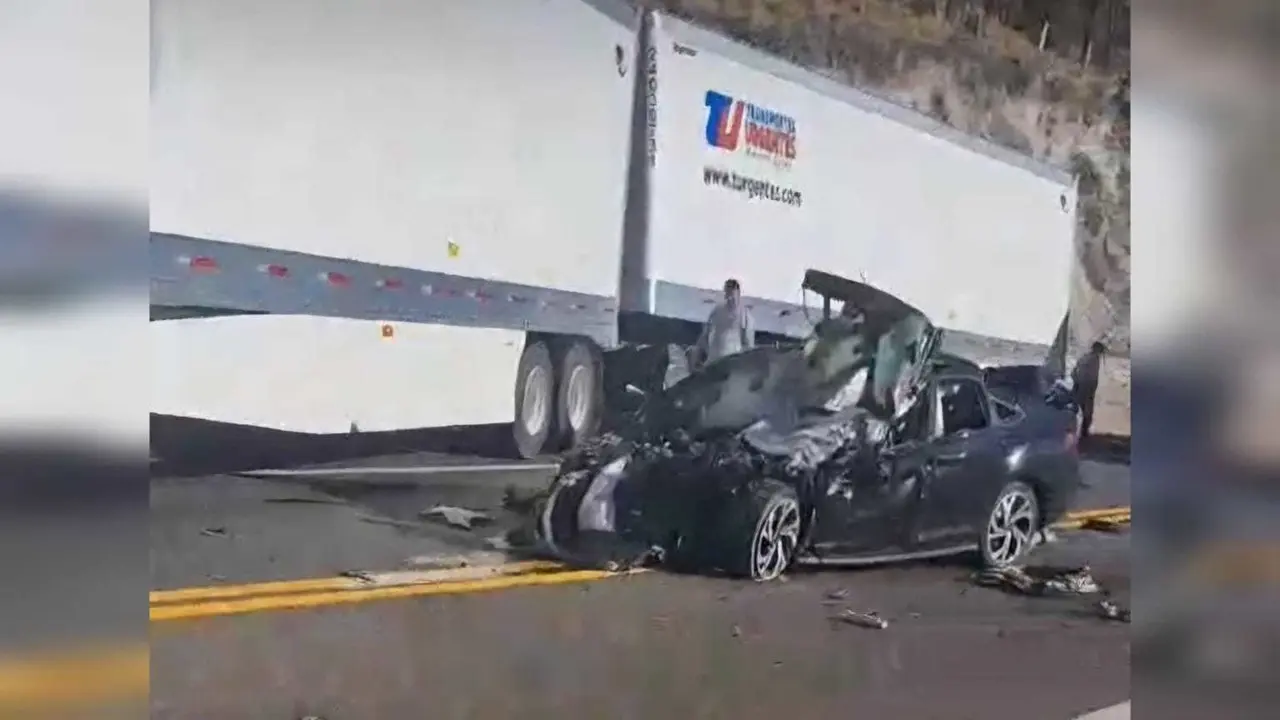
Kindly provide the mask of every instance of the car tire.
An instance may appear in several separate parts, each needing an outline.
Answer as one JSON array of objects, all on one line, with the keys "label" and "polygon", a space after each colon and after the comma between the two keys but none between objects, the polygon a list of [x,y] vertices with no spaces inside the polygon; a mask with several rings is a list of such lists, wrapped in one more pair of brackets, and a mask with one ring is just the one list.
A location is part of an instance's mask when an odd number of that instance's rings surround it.
[{"label": "car tire", "polygon": [[1003,488],[993,504],[983,528],[979,541],[983,565],[987,568],[1003,568],[1017,565],[1037,546],[1037,535],[1041,528],[1041,512],[1038,497],[1033,488],[1023,482],[1015,481],[1009,483]]},{"label": "car tire", "polygon": [[538,457],[546,448],[553,428],[555,387],[553,366],[550,353],[545,343],[531,340],[526,346],[519,360],[514,398],[514,413],[512,436],[515,452],[520,458],[529,459]]},{"label": "car tire", "polygon": [[553,345],[553,356],[556,369],[555,443],[561,450],[575,448],[599,432],[603,413],[601,363],[589,342],[582,340],[570,340]]},{"label": "car tire", "polygon": [[751,482],[729,507],[729,517],[715,540],[720,549],[721,560],[717,565],[730,575],[762,582],[775,580],[789,569],[798,553],[801,536],[802,515],[797,493],[790,485],[768,478]]}]

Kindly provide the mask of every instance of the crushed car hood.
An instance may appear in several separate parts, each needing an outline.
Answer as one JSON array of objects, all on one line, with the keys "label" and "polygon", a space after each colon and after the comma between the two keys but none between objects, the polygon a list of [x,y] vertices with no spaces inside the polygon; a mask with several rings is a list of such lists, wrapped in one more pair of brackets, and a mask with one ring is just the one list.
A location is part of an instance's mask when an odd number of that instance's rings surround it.
[{"label": "crushed car hood", "polygon": [[[874,287],[810,269],[803,286],[824,298],[824,315],[800,346],[757,348],[710,363],[656,397],[647,412],[650,432],[681,429],[697,436],[713,431],[740,431],[765,418],[799,418],[813,412],[842,413],[856,406],[880,421],[891,421],[918,386],[928,361],[937,345],[938,332],[921,311]],[[838,315],[831,312],[835,302],[841,305]]]},{"label": "crushed car hood", "polygon": [[683,547],[684,540],[704,535],[722,504],[762,477],[791,484],[801,499],[829,494],[828,481],[847,475],[847,468],[871,459],[865,451],[879,446],[893,420],[911,405],[940,336],[922,312],[873,287],[812,270],[805,277],[804,288],[822,297],[822,316],[801,344],[754,349],[714,361],[662,392],[648,396],[628,428],[596,438],[565,458],[540,515],[539,532],[553,554],[568,562],[596,567],[601,560],[624,566]]}]

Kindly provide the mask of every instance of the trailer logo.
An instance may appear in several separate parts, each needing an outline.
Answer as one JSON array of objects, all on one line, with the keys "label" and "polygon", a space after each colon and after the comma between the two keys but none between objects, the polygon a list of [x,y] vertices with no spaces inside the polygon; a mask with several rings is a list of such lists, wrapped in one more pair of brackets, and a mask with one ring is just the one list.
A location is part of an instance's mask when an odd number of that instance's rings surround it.
[{"label": "trailer logo", "polygon": [[789,164],[796,156],[796,122],[790,116],[710,90],[705,95],[705,104],[708,113],[705,134],[706,142],[712,147],[731,152],[737,151],[740,146],[748,154],[772,160],[780,164]]}]

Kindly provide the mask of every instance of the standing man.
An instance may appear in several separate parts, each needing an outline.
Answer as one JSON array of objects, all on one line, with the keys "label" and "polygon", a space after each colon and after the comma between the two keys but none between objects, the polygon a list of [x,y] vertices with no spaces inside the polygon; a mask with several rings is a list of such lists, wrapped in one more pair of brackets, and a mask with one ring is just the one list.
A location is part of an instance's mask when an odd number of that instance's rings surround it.
[{"label": "standing man", "polygon": [[1082,444],[1090,433],[1093,418],[1095,398],[1099,383],[1101,362],[1106,350],[1105,345],[1099,341],[1095,341],[1088,352],[1078,360],[1072,372],[1072,381],[1074,398],[1080,408],[1082,417],[1079,440]]},{"label": "standing man", "polygon": [[697,344],[697,350],[701,363],[707,363],[754,347],[754,331],[752,319],[748,310],[742,303],[740,285],[737,280],[730,278],[723,284],[724,300],[714,308],[705,324]]}]

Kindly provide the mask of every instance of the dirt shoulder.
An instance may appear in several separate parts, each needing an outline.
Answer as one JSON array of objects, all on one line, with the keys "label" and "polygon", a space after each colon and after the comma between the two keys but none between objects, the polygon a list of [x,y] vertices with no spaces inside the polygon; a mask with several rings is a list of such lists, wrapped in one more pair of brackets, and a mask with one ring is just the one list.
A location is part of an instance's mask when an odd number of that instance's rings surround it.
[{"label": "dirt shoulder", "polygon": [[1131,437],[1130,398],[1130,387],[1131,383],[1130,360],[1126,358],[1106,358],[1103,364],[1095,407],[1094,432],[1101,435],[1109,435],[1125,439]]}]

